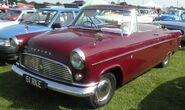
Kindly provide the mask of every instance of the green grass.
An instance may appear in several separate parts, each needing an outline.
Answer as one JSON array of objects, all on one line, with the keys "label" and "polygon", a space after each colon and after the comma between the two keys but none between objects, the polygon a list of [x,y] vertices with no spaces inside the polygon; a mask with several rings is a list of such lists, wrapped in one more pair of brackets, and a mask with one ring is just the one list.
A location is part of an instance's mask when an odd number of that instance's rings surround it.
[{"label": "green grass", "polygon": [[[100,110],[185,110],[185,47],[183,47],[171,58],[171,62],[169,66],[165,68],[154,68],[122,87],[117,90],[114,95],[113,98],[109,104],[105,106],[100,108]],[[60,110],[72,109],[79,110],[84,109],[88,109],[87,105],[86,100],[66,95],[51,91],[47,90],[41,90],[31,86],[26,85],[21,77],[17,76],[14,72],[11,71],[11,64],[6,66],[1,66],[0,69],[0,110],[33,110],[55,110],[62,109]]]}]

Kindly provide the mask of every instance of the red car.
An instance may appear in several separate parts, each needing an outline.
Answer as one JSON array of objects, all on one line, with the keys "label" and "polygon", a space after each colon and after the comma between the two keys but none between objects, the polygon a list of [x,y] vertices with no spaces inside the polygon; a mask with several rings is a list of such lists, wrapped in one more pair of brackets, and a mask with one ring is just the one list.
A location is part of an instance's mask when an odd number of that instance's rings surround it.
[{"label": "red car", "polygon": [[[18,43],[25,48],[19,52],[19,59],[16,64],[12,67],[15,72],[23,77],[26,82],[39,88],[46,88],[63,93],[80,97],[88,97],[90,103],[94,108],[102,106],[108,103],[111,99],[117,87],[126,83],[151,68],[157,65],[164,67],[168,65],[170,57],[176,52],[180,44],[179,44],[181,35],[180,31],[163,29],[153,25],[145,24],[138,24],[137,22],[135,9],[130,7],[110,5],[101,5],[97,6],[90,6],[82,9],[79,15],[67,29],[53,31],[42,33],[37,33],[33,35],[29,34],[18,38]],[[26,37],[31,38],[30,40],[26,40]]]},{"label": "red car", "polygon": [[5,13],[7,11],[11,9],[12,8],[0,7],[0,13]]},{"label": "red car", "polygon": [[13,7],[19,9],[24,9],[28,8],[29,9],[33,9],[35,7],[31,4],[19,4],[21,5],[17,5],[16,7]]}]

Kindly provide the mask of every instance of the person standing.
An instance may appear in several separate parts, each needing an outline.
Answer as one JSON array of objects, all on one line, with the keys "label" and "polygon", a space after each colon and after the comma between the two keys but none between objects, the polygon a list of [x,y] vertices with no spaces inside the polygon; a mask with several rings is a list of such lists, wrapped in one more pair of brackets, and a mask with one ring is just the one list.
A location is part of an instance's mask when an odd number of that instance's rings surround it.
[{"label": "person standing", "polygon": [[9,8],[9,5],[8,7],[4,1],[2,7],[7,8]]}]

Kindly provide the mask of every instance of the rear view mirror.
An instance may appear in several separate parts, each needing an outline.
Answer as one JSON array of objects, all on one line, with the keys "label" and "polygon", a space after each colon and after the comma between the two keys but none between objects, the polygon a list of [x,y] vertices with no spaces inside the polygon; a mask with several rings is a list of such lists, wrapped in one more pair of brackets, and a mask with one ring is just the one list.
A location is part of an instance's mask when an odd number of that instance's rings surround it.
[{"label": "rear view mirror", "polygon": [[53,30],[57,28],[61,28],[62,27],[60,23],[54,23],[51,28],[53,29]]}]

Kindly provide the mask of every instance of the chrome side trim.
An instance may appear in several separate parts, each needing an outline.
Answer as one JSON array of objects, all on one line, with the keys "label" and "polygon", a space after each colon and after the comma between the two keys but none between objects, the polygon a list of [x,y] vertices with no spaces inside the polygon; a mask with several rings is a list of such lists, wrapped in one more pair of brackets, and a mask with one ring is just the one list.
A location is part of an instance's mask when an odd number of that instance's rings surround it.
[{"label": "chrome side trim", "polygon": [[48,83],[47,84],[48,89],[59,92],[70,95],[80,97],[85,97],[93,95],[95,92],[97,85],[95,85],[87,87],[82,87],[78,86],[80,87],[71,86],[60,83],[59,83],[45,79],[34,75],[27,72],[20,68],[16,65],[13,65],[12,68],[13,71],[19,75],[22,76],[25,74],[26,75],[28,75],[32,77],[40,80],[46,82],[44,83]]},{"label": "chrome side trim", "polygon": [[129,54],[143,50],[157,45],[171,41],[177,38],[172,38],[174,39],[163,40],[165,41],[160,42],[150,45],[146,46],[142,48],[137,49],[127,52],[121,54],[116,56],[114,56],[110,58],[108,58],[104,60],[100,61],[96,63],[93,63],[92,66],[95,66],[102,63],[112,60],[117,58],[122,57]]}]

